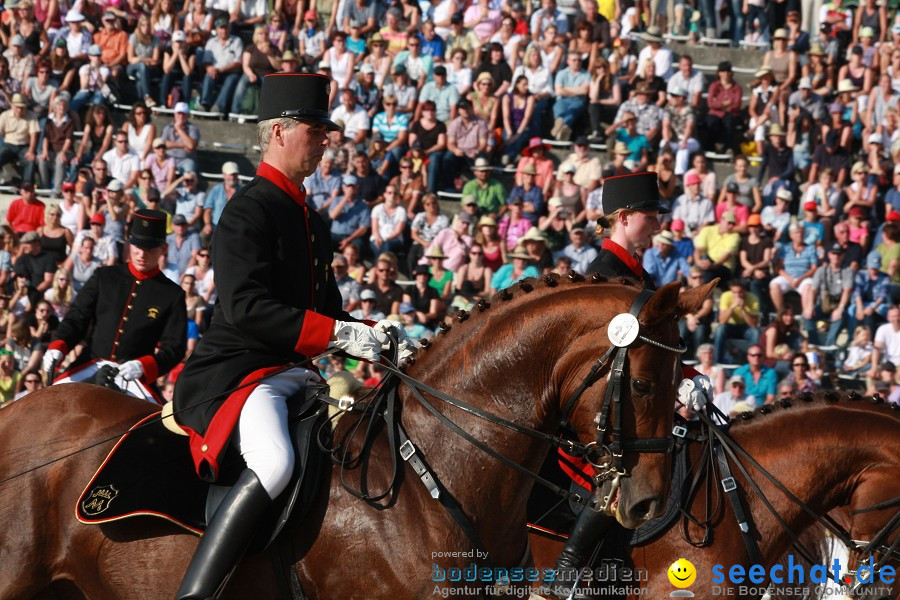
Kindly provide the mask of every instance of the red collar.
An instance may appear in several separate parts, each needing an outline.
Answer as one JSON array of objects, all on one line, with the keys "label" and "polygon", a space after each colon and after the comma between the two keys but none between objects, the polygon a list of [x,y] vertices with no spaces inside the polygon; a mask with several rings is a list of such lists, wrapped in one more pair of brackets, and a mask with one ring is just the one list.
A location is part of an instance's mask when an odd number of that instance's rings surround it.
[{"label": "red collar", "polygon": [[128,262],[128,268],[131,274],[138,280],[144,280],[152,278],[159,274],[161,271],[157,266],[149,272],[145,273],[137,270],[131,262]]},{"label": "red collar", "polygon": [[638,278],[643,279],[643,271],[641,263],[633,256],[628,253],[624,248],[609,238],[605,238],[602,245],[602,249],[611,252],[625,264]]},{"label": "red collar", "polygon": [[283,191],[296,203],[306,208],[305,189],[299,188],[290,181],[285,174],[273,166],[265,162],[261,162],[257,170],[257,175],[268,180]]}]

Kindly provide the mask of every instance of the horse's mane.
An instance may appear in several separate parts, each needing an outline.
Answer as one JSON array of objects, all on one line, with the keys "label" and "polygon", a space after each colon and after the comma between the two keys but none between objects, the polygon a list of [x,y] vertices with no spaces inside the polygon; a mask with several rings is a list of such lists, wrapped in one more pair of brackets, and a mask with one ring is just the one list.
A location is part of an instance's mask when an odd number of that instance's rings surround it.
[{"label": "horse's mane", "polygon": [[760,406],[751,411],[746,411],[735,416],[732,420],[732,427],[738,427],[743,424],[751,423],[761,418],[767,418],[790,411],[796,412],[821,408],[827,406],[841,405],[882,415],[900,421],[900,406],[887,402],[881,395],[865,396],[856,391],[842,391],[828,390],[824,391],[795,393],[789,397],[776,400],[773,404]]},{"label": "horse's mane", "polygon": [[430,342],[422,341],[423,348],[431,348],[442,338],[457,337],[471,328],[497,311],[490,311],[491,307],[506,306],[513,308],[523,302],[525,298],[533,299],[561,291],[559,290],[601,284],[612,287],[635,289],[639,287],[636,281],[624,277],[608,278],[599,274],[584,276],[575,271],[566,276],[561,276],[555,273],[548,274],[539,278],[527,278],[495,294],[488,300],[478,300],[472,311],[460,310],[452,317],[453,323],[448,323],[446,319],[439,324],[438,332]]}]

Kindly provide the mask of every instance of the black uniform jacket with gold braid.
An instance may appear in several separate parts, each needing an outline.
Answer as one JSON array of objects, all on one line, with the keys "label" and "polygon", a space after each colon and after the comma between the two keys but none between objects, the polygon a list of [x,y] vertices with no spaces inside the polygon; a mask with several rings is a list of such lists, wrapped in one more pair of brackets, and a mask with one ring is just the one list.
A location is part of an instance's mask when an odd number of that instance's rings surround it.
[{"label": "black uniform jacket with gold braid", "polygon": [[90,278],[76,297],[57,330],[49,347],[66,353],[87,336],[87,346],[72,367],[71,371],[94,359],[107,359],[120,363],[137,359],[142,363],[144,374],[142,381],[152,383],[158,376],[166,373],[183,359],[186,349],[187,325],[185,294],[178,285],[170,280],[157,268],[149,273],[140,273],[129,264],[99,268]]},{"label": "black uniform jacket with gold braid", "polygon": [[[208,481],[217,478],[219,461],[228,444],[245,401],[256,385],[251,383],[293,361],[321,353],[328,345],[336,320],[355,321],[342,310],[342,299],[331,269],[333,255],[328,227],[317,212],[308,208],[304,192],[272,166],[262,162],[255,177],[228,201],[216,228],[211,245],[218,297],[211,324],[175,384],[175,418],[189,432],[191,450],[198,475]],[[229,394],[229,390],[248,382],[247,386]]]}]

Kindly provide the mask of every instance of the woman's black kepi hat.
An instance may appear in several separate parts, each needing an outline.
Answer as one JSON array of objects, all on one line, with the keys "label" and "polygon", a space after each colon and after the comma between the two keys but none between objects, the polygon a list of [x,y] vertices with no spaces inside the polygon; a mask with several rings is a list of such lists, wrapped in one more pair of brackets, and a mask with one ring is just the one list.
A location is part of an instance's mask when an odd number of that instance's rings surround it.
[{"label": "woman's black kepi hat", "polygon": [[307,122],[325,125],[330,131],[343,129],[329,118],[328,101],[330,90],[330,79],[324,75],[313,74],[276,73],[263,77],[259,100],[258,121],[288,117]]},{"label": "woman's black kepi hat", "polygon": [[167,214],[161,211],[146,209],[136,210],[133,216],[129,240],[129,244],[145,249],[149,249],[156,248],[163,245],[166,241],[167,219]]},{"label": "woman's black kepi hat", "polygon": [[604,215],[611,215],[615,210],[651,211],[655,210],[661,213],[667,213],[671,212],[669,208],[660,202],[657,174],[648,172],[609,177],[604,179],[601,198],[601,204]]}]

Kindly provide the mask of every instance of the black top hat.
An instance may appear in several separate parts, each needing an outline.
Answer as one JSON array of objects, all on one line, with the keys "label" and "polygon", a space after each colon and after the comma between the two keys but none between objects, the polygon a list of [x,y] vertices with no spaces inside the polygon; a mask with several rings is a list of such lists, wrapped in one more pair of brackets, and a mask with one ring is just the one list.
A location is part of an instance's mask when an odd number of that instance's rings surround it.
[{"label": "black top hat", "polygon": [[643,172],[606,178],[603,185],[601,202],[604,215],[609,215],[620,209],[639,211],[651,211],[656,210],[662,213],[667,213],[671,210],[660,202],[658,182],[656,173]]},{"label": "black top hat", "polygon": [[330,79],[323,75],[311,74],[277,73],[264,76],[260,93],[258,116],[259,121],[276,118],[288,117],[307,122],[325,125],[330,130],[342,129],[328,117],[328,99],[330,91]]},{"label": "black top hat", "polygon": [[129,243],[144,249],[150,249],[158,247],[164,244],[166,240],[167,216],[165,212],[154,210],[144,209],[140,209],[133,214]]}]

